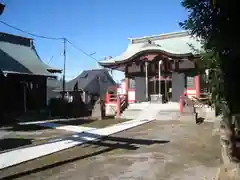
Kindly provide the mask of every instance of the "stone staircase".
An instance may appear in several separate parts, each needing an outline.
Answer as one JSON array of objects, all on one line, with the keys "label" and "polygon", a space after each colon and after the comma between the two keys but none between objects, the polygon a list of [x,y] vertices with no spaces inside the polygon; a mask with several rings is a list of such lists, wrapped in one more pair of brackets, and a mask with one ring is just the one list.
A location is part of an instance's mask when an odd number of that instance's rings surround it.
[{"label": "stone staircase", "polygon": [[156,117],[156,120],[178,120],[180,114],[179,111],[179,103],[168,102],[170,103],[162,104],[161,104],[160,108],[159,106],[159,110],[158,113]]},{"label": "stone staircase", "polygon": [[207,110],[210,108],[196,108],[196,113],[195,111],[193,107],[194,106],[185,106],[182,113],[179,112],[179,103],[170,102],[165,104],[153,103],[148,102],[144,102],[142,103],[138,103],[130,104],[127,109],[125,109],[121,115],[121,118],[128,119],[135,119],[139,118],[143,119],[146,118],[146,119],[151,117],[157,120],[172,120],[187,121],[191,122],[196,123],[199,118],[203,117],[208,120],[206,121],[212,121],[210,120],[215,119],[215,115],[213,110]]},{"label": "stone staircase", "polygon": [[183,112],[179,114],[179,116],[178,120],[183,121],[193,122],[195,123],[199,123],[203,120],[200,118],[201,116],[202,115],[198,113],[203,109],[201,108],[196,108],[195,104],[190,98],[186,97],[184,97],[184,99],[182,100],[184,100],[186,104],[183,107]]},{"label": "stone staircase", "polygon": [[148,107],[149,103],[150,102],[145,102],[141,103],[135,103],[129,104],[127,108],[125,109],[121,115],[121,118],[126,119],[135,119],[139,116],[142,111]]},{"label": "stone staircase", "polygon": [[144,102],[142,103],[138,103],[130,104],[126,110],[121,114],[121,118],[128,119],[145,118],[146,115],[146,118],[151,116],[153,118],[157,120],[177,120],[179,116],[179,104],[177,103],[173,103],[171,102],[166,104],[152,103],[148,102]]},{"label": "stone staircase", "polygon": [[180,112],[179,114],[179,111],[173,110],[160,110],[156,117],[156,120],[178,120],[179,116]]}]

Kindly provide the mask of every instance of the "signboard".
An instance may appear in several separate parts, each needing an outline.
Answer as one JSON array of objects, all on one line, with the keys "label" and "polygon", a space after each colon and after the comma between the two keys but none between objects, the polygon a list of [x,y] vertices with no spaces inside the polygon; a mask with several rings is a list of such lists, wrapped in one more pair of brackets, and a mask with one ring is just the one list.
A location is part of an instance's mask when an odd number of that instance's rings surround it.
[{"label": "signboard", "polygon": [[191,88],[195,89],[194,78],[195,77],[190,77],[188,75],[186,80],[187,82],[187,88]]},{"label": "signboard", "polygon": [[141,72],[141,66],[140,65],[136,65],[134,62],[131,66],[128,66],[128,73],[132,73]]}]

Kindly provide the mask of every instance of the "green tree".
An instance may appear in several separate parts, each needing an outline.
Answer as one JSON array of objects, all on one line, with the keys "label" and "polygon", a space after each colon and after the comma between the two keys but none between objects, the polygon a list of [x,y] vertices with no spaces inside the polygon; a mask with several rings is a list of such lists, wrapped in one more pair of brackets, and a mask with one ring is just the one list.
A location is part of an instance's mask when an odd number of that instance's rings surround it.
[{"label": "green tree", "polygon": [[[240,29],[238,15],[238,8],[237,1],[215,0],[216,1],[204,0],[183,0],[182,4],[188,12],[188,19],[181,23],[180,26],[184,29],[190,31],[191,34],[200,38],[204,49],[204,52],[200,54],[200,58],[198,63],[202,69],[210,69],[209,81],[212,88],[212,98],[216,109],[219,109],[222,115],[221,130],[221,140],[223,161],[225,165],[238,166],[239,167],[240,158],[240,151],[238,147],[239,122],[240,108],[240,94],[238,91],[238,86],[240,69]],[[239,174],[239,168],[238,169]]]}]

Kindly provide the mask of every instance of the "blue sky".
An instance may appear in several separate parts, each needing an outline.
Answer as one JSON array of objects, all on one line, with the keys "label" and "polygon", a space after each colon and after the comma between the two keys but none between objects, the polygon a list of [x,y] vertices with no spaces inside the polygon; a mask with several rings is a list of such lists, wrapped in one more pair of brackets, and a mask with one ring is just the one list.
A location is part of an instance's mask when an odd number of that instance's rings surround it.
[{"label": "blue sky", "polygon": [[[0,0],[7,5],[6,9],[0,19],[12,25],[30,32],[46,36],[55,37],[66,37],[77,46],[90,54],[96,52],[94,56],[97,59],[102,59],[106,56],[116,56],[121,54],[127,47],[129,37],[138,37],[182,30],[177,23],[187,18],[187,13],[181,5],[181,0]],[[54,67],[63,68],[63,43],[59,41],[48,40],[44,39],[34,38],[37,50],[43,61]],[[67,47],[67,78],[71,78],[77,75],[81,70],[97,68],[97,63],[93,60],[78,51],[68,44]],[[0,31],[31,37],[30,36],[0,24]],[[123,76],[119,73],[115,73],[115,78],[119,79]]]}]

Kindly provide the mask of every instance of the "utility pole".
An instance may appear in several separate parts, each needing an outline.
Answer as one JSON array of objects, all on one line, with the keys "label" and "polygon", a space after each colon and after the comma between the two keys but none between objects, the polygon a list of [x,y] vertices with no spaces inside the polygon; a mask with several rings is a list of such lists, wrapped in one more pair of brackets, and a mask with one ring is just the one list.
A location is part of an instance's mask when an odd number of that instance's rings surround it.
[{"label": "utility pole", "polygon": [[159,70],[158,74],[159,73],[158,77],[159,75],[159,98],[161,98],[161,68],[162,60],[160,60],[159,63],[158,72]]},{"label": "utility pole", "polygon": [[63,87],[62,95],[62,99],[64,99],[65,95],[65,82],[66,68],[66,38],[63,38],[64,44],[64,53],[63,51],[64,55],[64,63],[63,72],[63,76],[62,89]]}]

